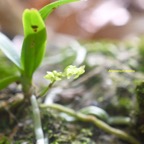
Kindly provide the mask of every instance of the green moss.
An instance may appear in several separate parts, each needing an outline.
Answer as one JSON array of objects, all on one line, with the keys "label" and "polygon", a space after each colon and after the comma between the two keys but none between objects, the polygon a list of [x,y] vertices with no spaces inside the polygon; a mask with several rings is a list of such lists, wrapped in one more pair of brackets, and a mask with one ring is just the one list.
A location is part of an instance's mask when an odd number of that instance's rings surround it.
[{"label": "green moss", "polygon": [[137,99],[138,107],[140,111],[144,111],[143,109],[144,107],[144,81],[140,82],[139,83],[136,87],[136,91]]},{"label": "green moss", "polygon": [[59,114],[54,111],[49,110],[48,112],[44,112],[42,117],[43,128],[46,134],[47,132],[49,138],[50,144],[91,144],[89,143],[93,144],[92,137],[93,136],[92,129],[90,127],[86,127],[81,124],[77,122],[70,122],[72,123],[67,122],[62,118],[57,115]]},{"label": "green moss", "polygon": [[136,112],[136,117],[135,115],[136,120],[136,124],[135,126],[137,130],[137,132],[143,141],[144,139],[144,81],[142,81],[138,83],[136,87],[136,94],[138,109]]},{"label": "green moss", "polygon": [[3,136],[1,137],[0,138],[0,144],[10,144],[10,142],[8,138],[4,136]]}]

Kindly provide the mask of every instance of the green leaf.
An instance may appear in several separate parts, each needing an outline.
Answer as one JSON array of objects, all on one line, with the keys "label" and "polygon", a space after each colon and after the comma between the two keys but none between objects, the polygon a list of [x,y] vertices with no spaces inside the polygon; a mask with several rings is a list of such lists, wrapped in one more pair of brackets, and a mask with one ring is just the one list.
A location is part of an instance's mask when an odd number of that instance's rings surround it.
[{"label": "green leaf", "polygon": [[41,15],[41,16],[43,19],[44,21],[46,19],[53,10],[62,5],[73,2],[80,1],[78,0],[60,0],[58,1],[57,1],[47,5],[41,9],[39,11]]},{"label": "green leaf", "polygon": [[20,56],[18,54],[14,45],[4,34],[0,32],[0,50],[2,50],[2,51],[15,65],[20,69],[21,69],[20,60]]},{"label": "green leaf", "polygon": [[21,78],[18,76],[11,76],[4,78],[0,80],[0,90],[4,89],[5,88],[10,84],[19,80]]},{"label": "green leaf", "polygon": [[45,53],[47,37],[46,32],[46,28],[43,20],[40,15],[38,11],[34,9],[28,10],[28,9],[24,11],[23,15],[23,19],[24,35],[24,40],[22,48],[21,59],[21,63],[24,70],[24,74],[29,78],[31,79],[34,72],[37,69],[41,62],[43,58]]},{"label": "green leaf", "polygon": [[18,73],[19,72],[18,69],[15,64],[11,61],[0,51],[0,80],[8,76],[14,75]]},{"label": "green leaf", "polygon": [[2,135],[0,138],[0,144],[10,144],[10,141],[8,137]]},{"label": "green leaf", "polygon": [[79,111],[82,113],[88,115],[93,115],[105,121],[108,121],[109,117],[110,116],[106,113],[107,112],[102,109],[98,107],[94,106],[89,106],[84,108],[83,108]]}]

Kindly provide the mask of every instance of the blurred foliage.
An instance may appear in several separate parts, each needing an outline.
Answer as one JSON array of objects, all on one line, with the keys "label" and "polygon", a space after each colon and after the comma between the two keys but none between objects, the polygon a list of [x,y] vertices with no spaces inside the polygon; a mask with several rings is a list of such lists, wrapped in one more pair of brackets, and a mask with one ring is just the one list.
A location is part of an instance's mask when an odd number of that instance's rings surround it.
[{"label": "blurred foliage", "polygon": [[3,136],[1,136],[0,139],[0,144],[10,144],[10,142],[7,137]]},{"label": "blurred foliage", "polygon": [[[80,98],[79,105],[78,107],[89,104],[99,105],[106,110],[109,114],[114,115],[122,115],[129,116],[132,109],[134,109],[135,103],[135,91],[134,93],[135,85],[135,81],[143,78],[143,71],[141,71],[141,67],[142,69],[144,64],[139,61],[143,61],[143,54],[141,52],[142,46],[143,38],[133,38],[133,39],[122,41],[110,41],[106,40],[98,41],[80,42],[79,44],[86,50],[86,55],[81,64],[86,65],[86,72],[78,81],[82,81],[80,84],[85,86],[85,93],[82,94],[82,98]],[[58,68],[62,69],[69,60],[73,63],[76,63],[77,56],[81,57],[81,55],[77,55],[79,48],[77,47],[74,51],[68,44],[61,49],[58,44],[53,43],[53,47],[55,47],[55,51],[61,56],[62,61],[57,61],[54,64],[54,60],[56,60],[57,54],[53,61],[54,67],[58,67]],[[133,70],[136,72],[130,73],[123,72],[117,73],[111,73],[107,71],[111,69],[113,70],[117,69],[124,70]],[[73,56],[73,60],[69,59],[69,56]],[[75,86],[75,81],[70,84]],[[63,52],[64,54],[65,57],[63,57]],[[51,52],[48,54],[51,55]],[[115,109],[115,111],[112,110]]]},{"label": "blurred foliage", "polygon": [[13,74],[17,72],[17,69],[15,65],[4,56],[1,52],[0,50],[0,64],[1,62],[0,67],[0,79],[2,79],[6,77],[11,76],[11,74]]}]

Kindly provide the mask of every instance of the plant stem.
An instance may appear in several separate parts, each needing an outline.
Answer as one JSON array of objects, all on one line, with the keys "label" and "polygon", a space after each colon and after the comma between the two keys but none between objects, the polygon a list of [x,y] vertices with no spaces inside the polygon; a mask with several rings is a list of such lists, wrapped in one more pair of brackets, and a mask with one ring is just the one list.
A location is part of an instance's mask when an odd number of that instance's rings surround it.
[{"label": "plant stem", "polygon": [[118,116],[114,117],[109,117],[108,122],[108,124],[113,125],[130,125],[131,124],[131,120],[130,117],[127,117]]},{"label": "plant stem", "polygon": [[25,102],[29,102],[30,100],[30,98],[34,92],[34,90],[32,84],[32,80],[26,76],[24,75],[21,76],[22,89],[24,96],[24,100]]},{"label": "plant stem", "polygon": [[52,87],[55,82],[56,81],[54,81],[50,83],[43,91],[38,94],[39,97],[46,95],[46,94],[49,90],[51,87],[52,89]]},{"label": "plant stem", "polygon": [[121,130],[114,128],[110,126],[104,122],[100,120],[93,116],[83,114],[79,112],[75,112],[75,111],[69,108],[67,108],[61,105],[57,104],[53,104],[49,105],[41,104],[40,107],[43,108],[52,108],[62,112],[64,112],[69,115],[75,117],[75,118],[84,122],[90,122],[97,126],[99,128],[105,131],[118,137],[119,138],[120,138],[127,141],[128,142],[130,142],[132,144],[140,144],[140,142],[133,137],[128,134],[125,132]]},{"label": "plant stem", "polygon": [[44,138],[44,134],[42,128],[41,121],[40,112],[36,98],[33,94],[31,97],[31,101],[33,114],[34,128],[36,138],[37,142],[37,144],[47,144]]}]

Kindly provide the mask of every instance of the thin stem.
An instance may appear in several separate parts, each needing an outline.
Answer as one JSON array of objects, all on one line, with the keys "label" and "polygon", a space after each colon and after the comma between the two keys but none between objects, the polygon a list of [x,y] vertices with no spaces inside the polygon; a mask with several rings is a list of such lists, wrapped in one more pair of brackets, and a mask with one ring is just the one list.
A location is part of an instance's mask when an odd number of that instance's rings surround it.
[{"label": "thin stem", "polygon": [[113,125],[130,125],[131,124],[131,120],[130,117],[127,117],[118,116],[114,117],[109,117],[108,122],[108,124]]},{"label": "thin stem", "polygon": [[55,82],[56,81],[54,81],[50,83],[43,91],[38,94],[39,97],[46,95],[50,88],[52,88],[52,87]]},{"label": "thin stem", "polygon": [[53,104],[49,105],[41,104],[40,107],[43,108],[52,108],[57,110],[60,111],[64,112],[69,115],[75,117],[75,118],[84,122],[90,122],[97,126],[99,128],[105,131],[118,137],[119,138],[120,138],[129,142],[132,144],[140,144],[140,142],[133,137],[128,134],[125,132],[121,130],[114,128],[110,126],[104,122],[100,120],[93,116],[83,114],[79,112],[75,112],[75,111],[69,108],[67,108],[61,105],[57,104]]}]

